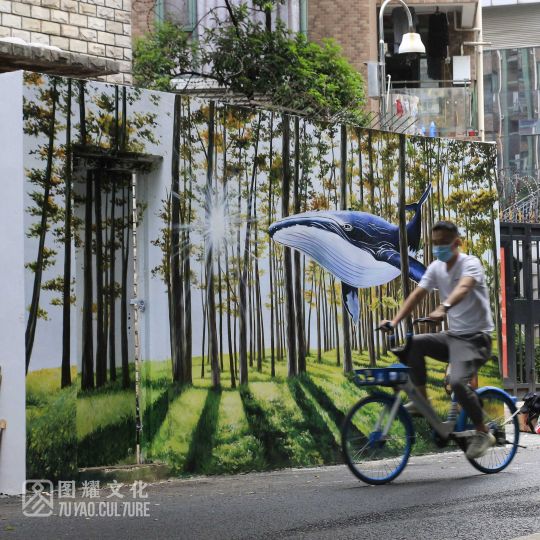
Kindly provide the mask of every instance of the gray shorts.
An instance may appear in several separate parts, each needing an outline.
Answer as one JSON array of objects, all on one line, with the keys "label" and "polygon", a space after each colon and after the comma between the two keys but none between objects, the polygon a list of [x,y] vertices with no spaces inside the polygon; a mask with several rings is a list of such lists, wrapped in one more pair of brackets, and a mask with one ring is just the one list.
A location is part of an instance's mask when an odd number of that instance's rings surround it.
[{"label": "gray shorts", "polygon": [[426,384],[425,356],[449,363],[451,367],[449,381],[450,385],[460,382],[466,383],[490,357],[492,349],[492,339],[489,334],[482,332],[470,334],[454,334],[450,332],[440,332],[427,334],[415,335],[412,340],[407,362],[411,369],[411,378],[414,384],[422,386]]},{"label": "gray shorts", "polygon": [[483,415],[480,403],[477,395],[468,384],[471,378],[488,359],[491,353],[492,345],[491,335],[483,332],[465,335],[448,332],[440,333],[417,335],[413,337],[406,361],[411,370],[411,381],[418,386],[425,386],[427,381],[425,356],[449,363],[451,368],[448,380],[457,400],[468,413],[475,425],[481,425],[483,421]]}]

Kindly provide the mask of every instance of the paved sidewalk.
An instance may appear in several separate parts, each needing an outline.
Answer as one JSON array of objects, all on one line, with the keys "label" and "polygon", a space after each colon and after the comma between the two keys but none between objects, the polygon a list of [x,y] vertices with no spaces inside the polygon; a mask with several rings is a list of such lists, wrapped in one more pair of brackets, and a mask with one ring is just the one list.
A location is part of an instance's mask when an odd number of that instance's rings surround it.
[{"label": "paved sidewalk", "polygon": [[528,448],[535,448],[540,447],[540,434],[536,434],[521,432],[520,435],[520,445],[526,446]]}]

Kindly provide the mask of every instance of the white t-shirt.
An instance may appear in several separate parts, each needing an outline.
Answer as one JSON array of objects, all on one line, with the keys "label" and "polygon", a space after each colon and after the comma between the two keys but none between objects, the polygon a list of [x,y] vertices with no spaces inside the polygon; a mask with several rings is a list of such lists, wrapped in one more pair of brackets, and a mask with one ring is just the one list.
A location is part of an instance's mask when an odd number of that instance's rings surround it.
[{"label": "white t-shirt", "polygon": [[471,334],[479,332],[491,333],[494,328],[484,270],[481,262],[477,257],[460,253],[457,260],[449,272],[447,270],[447,264],[439,260],[433,261],[428,267],[420,282],[419,286],[429,292],[435,289],[439,290],[441,302],[444,302],[457,285],[462,277],[472,277],[476,283],[463,300],[449,310],[447,314],[449,331],[460,334]]}]

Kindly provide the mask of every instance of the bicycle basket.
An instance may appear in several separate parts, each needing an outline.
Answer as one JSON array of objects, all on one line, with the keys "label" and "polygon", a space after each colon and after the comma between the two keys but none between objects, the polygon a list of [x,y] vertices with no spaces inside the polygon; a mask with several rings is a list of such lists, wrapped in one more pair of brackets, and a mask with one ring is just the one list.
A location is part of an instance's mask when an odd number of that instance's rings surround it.
[{"label": "bicycle basket", "polygon": [[370,368],[356,369],[353,380],[355,384],[361,387],[366,386],[373,386],[377,385],[382,386],[395,386],[407,382],[408,378],[409,367],[406,366],[400,363],[396,363],[384,368]]}]

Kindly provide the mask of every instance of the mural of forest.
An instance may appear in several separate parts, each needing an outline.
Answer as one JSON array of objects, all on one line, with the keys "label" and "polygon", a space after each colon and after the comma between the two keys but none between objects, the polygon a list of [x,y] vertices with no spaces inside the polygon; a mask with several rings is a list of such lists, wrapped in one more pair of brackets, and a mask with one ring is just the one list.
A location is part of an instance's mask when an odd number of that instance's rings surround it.
[{"label": "mural of forest", "polygon": [[[493,215],[498,200],[493,181],[495,154],[493,145],[442,139],[406,136],[347,126],[316,123],[277,111],[249,109],[190,97],[27,74],[25,101],[28,209],[27,286],[29,311],[26,341],[28,462],[30,475],[65,476],[80,467],[133,462],[138,425],[143,459],[168,464],[174,473],[217,473],[338,462],[339,427],[346,411],[361,394],[346,375],[356,366],[389,364],[385,341],[373,331],[379,320],[390,317],[404,296],[400,276],[358,290],[358,317],[350,317],[344,304],[340,280],[304,254],[287,247],[268,234],[274,223],[288,216],[306,212],[360,211],[378,216],[397,226],[400,165],[408,205],[421,201],[414,258],[426,266],[431,260],[430,227],[438,218],[455,220],[463,233],[464,250],[483,258],[492,290],[494,308],[498,303]],[[147,309],[139,310],[140,392],[135,392],[132,228],[137,215],[137,286]],[[430,385],[437,409],[443,414],[447,405],[440,383],[445,367],[432,363]],[[499,384],[498,363],[493,360],[482,370],[481,383]],[[431,296],[417,313],[426,313],[438,303]],[[429,443],[421,437],[416,451],[430,451]],[[415,210],[408,210],[405,220],[412,221]],[[135,209],[132,185],[137,182]]]}]

